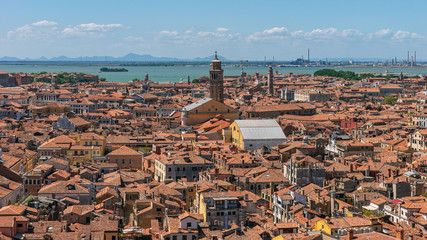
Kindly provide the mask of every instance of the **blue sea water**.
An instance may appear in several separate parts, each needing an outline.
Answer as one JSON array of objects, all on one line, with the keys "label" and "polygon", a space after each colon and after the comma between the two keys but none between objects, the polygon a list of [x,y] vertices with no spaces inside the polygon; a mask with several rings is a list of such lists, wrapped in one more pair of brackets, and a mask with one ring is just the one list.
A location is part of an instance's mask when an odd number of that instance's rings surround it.
[{"label": "blue sea water", "polygon": [[[38,73],[43,71],[50,72],[83,72],[89,74],[95,74],[112,82],[128,82],[134,79],[144,79],[146,72],[149,76],[149,79],[155,82],[173,82],[186,81],[189,75],[191,80],[203,76],[208,76],[210,65],[172,66],[124,66],[129,72],[99,72],[100,67],[115,67],[109,66],[103,66],[83,65],[79,66],[73,65],[54,65],[14,64],[0,64],[0,71],[12,73],[20,72],[29,73]],[[427,74],[427,68],[374,68],[352,67],[350,68],[336,68],[336,70],[347,70],[357,72],[368,72],[383,73],[387,71],[390,73],[398,73],[402,72],[408,74]],[[316,71],[326,67],[277,67],[273,70],[283,74],[291,73],[304,74],[302,73],[312,74]],[[259,66],[244,66],[244,71],[251,75],[257,72],[261,74],[266,74],[269,67]],[[225,76],[236,76],[241,74],[241,66],[223,66]]]}]

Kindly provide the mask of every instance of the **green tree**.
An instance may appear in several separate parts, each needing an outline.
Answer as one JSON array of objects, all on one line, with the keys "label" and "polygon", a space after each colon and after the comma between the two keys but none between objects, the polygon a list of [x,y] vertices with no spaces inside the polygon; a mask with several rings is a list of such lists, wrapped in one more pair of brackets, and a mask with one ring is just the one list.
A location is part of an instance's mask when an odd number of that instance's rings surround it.
[{"label": "green tree", "polygon": [[389,105],[395,105],[396,101],[397,103],[397,99],[398,98],[394,97],[389,96],[391,97],[386,97],[384,100],[385,103]]},{"label": "green tree", "polygon": [[194,79],[193,78],[192,83],[200,83],[199,79]]}]

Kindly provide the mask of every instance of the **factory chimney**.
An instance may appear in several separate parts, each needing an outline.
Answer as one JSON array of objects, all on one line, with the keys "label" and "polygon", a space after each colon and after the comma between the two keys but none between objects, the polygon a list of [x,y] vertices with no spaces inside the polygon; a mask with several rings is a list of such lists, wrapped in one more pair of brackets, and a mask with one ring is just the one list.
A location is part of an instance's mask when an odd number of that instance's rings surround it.
[{"label": "factory chimney", "polygon": [[407,65],[409,65],[409,50],[407,53]]},{"label": "factory chimney", "polygon": [[416,51],[414,51],[414,65],[416,65]]}]

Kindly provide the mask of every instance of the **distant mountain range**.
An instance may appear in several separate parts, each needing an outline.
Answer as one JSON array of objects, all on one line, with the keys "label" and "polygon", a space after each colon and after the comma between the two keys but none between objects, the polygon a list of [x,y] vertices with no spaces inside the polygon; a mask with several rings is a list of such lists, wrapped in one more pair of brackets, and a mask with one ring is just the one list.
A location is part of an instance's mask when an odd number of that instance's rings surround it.
[{"label": "distant mountain range", "polygon": [[[211,61],[214,57],[214,55],[209,56],[204,58],[199,57],[192,59],[184,59],[165,57],[155,57],[151,55],[141,55],[133,53],[130,53],[122,57],[102,56],[94,56],[90,57],[88,56],[75,58],[71,58],[66,56],[62,56],[50,58],[43,57],[37,58],[28,58],[22,59],[14,57],[10,57],[6,56],[0,58],[0,61],[52,61],[59,62],[57,61],[70,62],[76,61],[93,62],[114,62],[119,61],[134,62],[183,62],[187,61],[198,62],[202,62]],[[223,61],[227,61],[229,60],[221,56],[218,56],[219,59]]]}]

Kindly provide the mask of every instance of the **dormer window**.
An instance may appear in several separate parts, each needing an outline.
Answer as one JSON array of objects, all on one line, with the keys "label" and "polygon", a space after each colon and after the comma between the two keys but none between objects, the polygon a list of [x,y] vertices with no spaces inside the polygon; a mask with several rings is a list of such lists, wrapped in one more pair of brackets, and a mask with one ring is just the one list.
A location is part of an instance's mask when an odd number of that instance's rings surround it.
[{"label": "dormer window", "polygon": [[75,190],[75,188],[76,190],[75,185],[69,184],[68,186],[67,184],[67,189],[70,190]]}]

